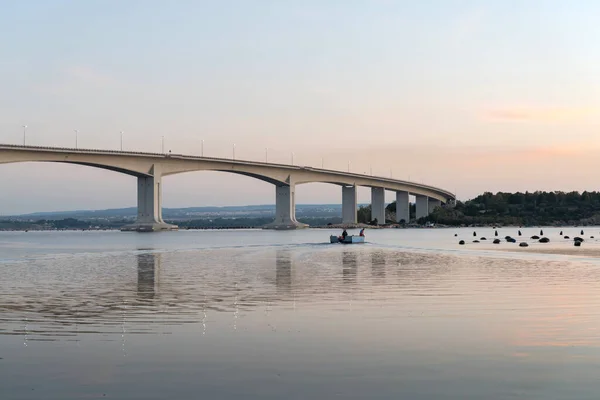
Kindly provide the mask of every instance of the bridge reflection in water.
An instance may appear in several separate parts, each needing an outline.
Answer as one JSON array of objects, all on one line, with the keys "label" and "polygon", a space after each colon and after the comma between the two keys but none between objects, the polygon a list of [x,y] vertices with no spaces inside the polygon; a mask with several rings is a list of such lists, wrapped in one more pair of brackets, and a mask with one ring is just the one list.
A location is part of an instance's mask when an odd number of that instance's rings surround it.
[{"label": "bridge reflection in water", "polygon": [[386,272],[386,265],[385,254],[380,251],[375,251],[371,253],[371,273],[376,282],[381,283],[385,282]]},{"label": "bridge reflection in water", "polygon": [[292,253],[288,250],[282,250],[278,249],[275,254],[276,270],[276,286],[279,292],[287,292],[291,291],[292,287]]},{"label": "bridge reflection in water", "polygon": [[[58,341],[62,335],[72,334],[75,324],[89,328],[89,332],[112,332],[114,326],[123,324],[128,334],[143,333],[157,333],[153,327],[170,321],[180,325],[202,322],[205,326],[220,314],[233,313],[241,318],[247,313],[259,311],[265,306],[286,309],[286,303],[293,301],[295,307],[301,308],[305,304],[318,304],[336,298],[339,293],[349,294],[348,300],[358,299],[363,295],[381,292],[373,286],[385,285],[399,290],[425,282],[431,282],[432,275],[448,274],[452,271],[451,258],[432,260],[432,256],[369,248],[332,247],[307,251],[290,248],[267,248],[254,253],[244,249],[207,250],[163,253],[152,249],[140,248],[135,254],[115,256],[114,262],[106,263],[106,256],[85,261],[95,263],[93,268],[80,269],[81,259],[76,257],[66,264],[57,260],[39,261],[49,263],[35,278],[36,291],[25,285],[15,290],[10,301],[3,306],[8,327],[3,334],[14,334],[23,330],[24,314],[28,317],[27,331],[44,333],[51,325]],[[58,281],[52,277],[61,267],[65,276],[75,276],[75,280]]]},{"label": "bridge reflection in water", "polygon": [[356,283],[357,277],[357,253],[353,251],[344,251],[342,254],[342,275],[344,283]]},{"label": "bridge reflection in water", "polygon": [[[158,275],[160,272],[161,259],[162,255],[159,253],[142,253],[137,255],[137,294],[139,299],[154,299],[156,290],[156,286],[158,279]],[[139,249],[143,251],[148,249]]]}]

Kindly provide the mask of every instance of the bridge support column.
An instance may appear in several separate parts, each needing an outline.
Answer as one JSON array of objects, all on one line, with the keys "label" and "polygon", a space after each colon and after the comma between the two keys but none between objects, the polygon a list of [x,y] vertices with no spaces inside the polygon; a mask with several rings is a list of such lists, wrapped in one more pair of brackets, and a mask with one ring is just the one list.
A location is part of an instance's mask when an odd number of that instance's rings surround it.
[{"label": "bridge support column", "polygon": [[379,225],[385,224],[385,189],[373,187],[371,190],[371,219],[373,220],[377,219]]},{"label": "bridge support column", "polygon": [[347,224],[357,224],[357,191],[356,186],[342,186],[342,223]]},{"label": "bridge support column", "polygon": [[397,191],[396,194],[396,220],[399,224],[403,219],[406,223],[410,223],[410,210],[409,197],[409,193],[405,191]]},{"label": "bridge support column", "polygon": [[416,195],[416,219],[422,218],[423,217],[427,217],[429,214],[428,201],[428,197],[426,196],[420,195]]},{"label": "bridge support column", "polygon": [[430,198],[428,200],[428,214],[431,214],[434,210],[436,207],[440,207],[441,205],[441,201],[436,199]]},{"label": "bridge support column", "polygon": [[295,184],[291,184],[286,186],[276,186],[276,202],[275,221],[263,227],[266,229],[287,230],[304,228],[308,225],[297,222],[295,216]]},{"label": "bridge support column", "polygon": [[177,230],[178,226],[165,223],[162,218],[162,187],[161,176],[159,168],[155,165],[152,169],[152,176],[142,176],[138,177],[138,189],[137,218],[135,223],[122,227],[121,230],[126,231],[149,232],[167,230]]}]

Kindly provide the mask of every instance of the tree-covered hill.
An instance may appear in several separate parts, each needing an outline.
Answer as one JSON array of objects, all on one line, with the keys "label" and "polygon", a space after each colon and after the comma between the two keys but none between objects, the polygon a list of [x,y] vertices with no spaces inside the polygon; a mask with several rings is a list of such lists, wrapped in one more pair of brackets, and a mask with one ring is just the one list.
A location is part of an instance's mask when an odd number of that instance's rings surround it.
[{"label": "tree-covered hill", "polygon": [[450,225],[476,224],[531,225],[585,225],[600,224],[600,192],[538,192],[510,193],[499,192],[495,194],[487,192],[463,203],[458,201],[455,208],[438,208],[422,222],[427,221]]}]

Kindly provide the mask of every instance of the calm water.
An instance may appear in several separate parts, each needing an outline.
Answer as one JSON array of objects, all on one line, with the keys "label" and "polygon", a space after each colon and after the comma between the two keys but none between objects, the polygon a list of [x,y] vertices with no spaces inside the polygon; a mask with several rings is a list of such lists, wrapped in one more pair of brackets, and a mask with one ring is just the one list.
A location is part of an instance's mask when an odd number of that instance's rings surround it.
[{"label": "calm water", "polygon": [[[110,232],[52,232],[0,233],[0,399],[70,399],[93,398],[137,399],[194,398],[221,399],[305,399],[309,398],[410,399],[600,399],[600,258],[496,251],[475,245],[457,246],[458,238],[472,239],[471,230],[368,230],[367,245],[326,245],[330,231],[312,230],[289,232],[255,231],[189,231],[149,234]],[[478,235],[493,238],[493,230],[480,229]],[[548,237],[558,238],[556,229],[544,229]],[[528,236],[539,232],[530,228],[523,233]],[[585,246],[600,246],[594,239]],[[501,235],[517,233],[506,229]]]}]

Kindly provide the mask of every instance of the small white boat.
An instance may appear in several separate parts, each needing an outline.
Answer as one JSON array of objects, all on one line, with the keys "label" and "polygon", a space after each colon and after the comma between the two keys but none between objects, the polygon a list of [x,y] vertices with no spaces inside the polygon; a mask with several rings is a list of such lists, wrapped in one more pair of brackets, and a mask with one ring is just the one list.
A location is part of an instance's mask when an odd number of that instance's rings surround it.
[{"label": "small white boat", "polygon": [[365,237],[363,236],[351,235],[346,236],[345,240],[344,238],[343,240],[341,236],[331,235],[330,238],[330,243],[341,243],[345,244],[364,243],[365,241]]}]

